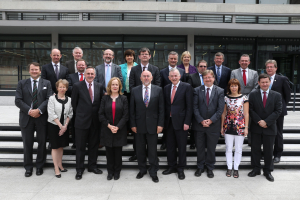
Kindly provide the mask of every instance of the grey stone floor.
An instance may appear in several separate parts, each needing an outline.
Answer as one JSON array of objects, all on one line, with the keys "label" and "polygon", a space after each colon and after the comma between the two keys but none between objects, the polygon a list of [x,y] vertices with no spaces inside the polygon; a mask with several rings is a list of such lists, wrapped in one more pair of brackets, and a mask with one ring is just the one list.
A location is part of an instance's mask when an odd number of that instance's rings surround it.
[{"label": "grey stone floor", "polygon": [[225,177],[225,170],[214,170],[216,178],[208,179],[205,172],[201,177],[194,177],[194,170],[185,170],[186,180],[179,180],[175,174],[165,176],[161,174],[162,170],[159,171],[158,176],[161,182],[157,183],[153,183],[148,175],[139,180],[135,178],[138,171],[137,169],[126,169],[122,170],[120,179],[116,181],[106,181],[107,173],[105,169],[103,175],[96,175],[92,173],[85,172],[81,181],[75,180],[75,169],[71,169],[67,172],[62,174],[62,178],[55,178],[53,168],[45,168],[43,176],[36,176],[35,173],[29,178],[24,177],[25,170],[21,167],[0,167],[0,199],[24,200],[57,199],[62,200],[69,199],[73,199],[128,200],[157,200],[155,199],[171,200],[222,199],[240,199],[244,200],[251,199],[262,199],[266,200],[273,199],[283,200],[296,199],[300,200],[300,169],[288,170],[276,170],[272,173],[275,179],[273,183],[266,180],[263,175],[252,178],[247,176],[248,170],[240,170],[240,178],[237,179]]}]

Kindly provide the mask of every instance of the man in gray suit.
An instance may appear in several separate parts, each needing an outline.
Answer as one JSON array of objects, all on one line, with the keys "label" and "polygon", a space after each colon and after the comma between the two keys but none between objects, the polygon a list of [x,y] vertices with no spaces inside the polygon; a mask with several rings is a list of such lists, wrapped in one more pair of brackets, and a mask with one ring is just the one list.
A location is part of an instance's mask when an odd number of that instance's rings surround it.
[{"label": "man in gray suit", "polygon": [[[194,104],[193,108],[194,112],[194,116],[192,124],[192,128],[195,132],[196,139],[197,157],[197,169],[194,175],[198,177],[204,172],[204,166],[206,163],[207,171],[207,176],[211,178],[215,177],[213,172],[215,161],[215,150],[218,140],[220,134],[221,126],[221,121],[220,119],[223,112],[225,103],[224,98],[224,90],[221,88],[213,84],[215,80],[214,72],[211,70],[207,70],[202,73],[203,77],[204,85],[203,85],[194,89]],[[207,146],[207,155],[205,158],[205,146]]]},{"label": "man in gray suit", "polygon": [[29,177],[32,175],[33,167],[33,163],[32,159],[34,138],[34,133],[36,130],[36,137],[38,144],[36,162],[36,175],[43,175],[43,167],[45,163],[46,159],[46,142],[47,120],[48,117],[47,112],[47,106],[49,97],[53,94],[50,81],[40,78],[41,70],[40,64],[34,62],[29,65],[29,72],[31,78],[19,81],[16,92],[15,100],[15,104],[20,110],[19,122],[23,141],[24,151],[24,159],[25,177]]},{"label": "man in gray suit", "polygon": [[96,66],[96,76],[95,81],[99,82],[103,87],[104,85],[104,92],[106,92],[106,88],[109,81],[112,77],[118,77],[122,83],[123,81],[122,73],[121,71],[121,67],[113,63],[112,62],[114,58],[114,53],[112,50],[108,49],[104,51],[103,56],[104,64],[103,64]]}]

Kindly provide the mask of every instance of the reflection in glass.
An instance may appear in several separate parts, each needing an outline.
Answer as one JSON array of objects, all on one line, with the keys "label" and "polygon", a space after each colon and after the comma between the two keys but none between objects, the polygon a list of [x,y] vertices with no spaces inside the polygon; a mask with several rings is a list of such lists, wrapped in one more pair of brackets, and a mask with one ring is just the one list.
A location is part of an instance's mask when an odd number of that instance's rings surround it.
[{"label": "reflection in glass", "polygon": [[252,50],[254,46],[251,44],[231,44],[227,45],[228,50]]},{"label": "reflection in glass", "polygon": [[167,49],[171,50],[184,49],[186,48],[186,43],[155,43],[155,48],[158,49]]},{"label": "reflection in glass", "polygon": [[0,48],[20,48],[20,42],[15,42],[3,41],[5,42],[1,41],[0,44]]},{"label": "reflection in glass", "polygon": [[259,45],[258,48],[258,50],[271,51],[285,51],[285,46],[287,45]]},{"label": "reflection in glass", "polygon": [[91,48],[90,42],[62,42],[61,45],[62,48],[72,48],[76,47],[87,48]]},{"label": "reflection in glass", "polygon": [[23,48],[51,48],[51,42],[23,42]]},{"label": "reflection in glass", "polygon": [[154,47],[154,42],[124,42],[124,48],[139,48],[139,49],[143,47],[148,47],[146,48],[153,49]]},{"label": "reflection in glass", "polygon": [[290,2],[290,0],[259,0],[259,4],[289,4]]},{"label": "reflection in glass", "polygon": [[288,24],[289,22],[289,17],[258,17],[258,23],[265,24]]},{"label": "reflection in glass", "polygon": [[92,42],[92,48],[121,48],[122,46],[122,42]]}]

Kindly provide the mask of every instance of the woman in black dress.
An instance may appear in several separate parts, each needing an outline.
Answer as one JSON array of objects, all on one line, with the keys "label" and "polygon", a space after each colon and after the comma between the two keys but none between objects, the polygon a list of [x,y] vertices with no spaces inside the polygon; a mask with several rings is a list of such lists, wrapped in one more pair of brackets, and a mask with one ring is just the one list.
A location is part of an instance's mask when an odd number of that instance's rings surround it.
[{"label": "woman in black dress", "polygon": [[125,146],[127,143],[127,132],[128,110],[128,102],[126,96],[122,95],[122,84],[119,78],[113,77],[109,82],[107,86],[107,94],[102,99],[100,108],[99,113],[99,119],[101,123],[101,129],[100,144],[106,147],[107,169],[108,173],[107,180],[112,180],[113,176],[115,181],[120,178],[120,173],[122,165],[122,146]]},{"label": "woman in black dress", "polygon": [[49,138],[52,149],[52,157],[54,165],[55,175],[59,179],[61,176],[60,172],[67,172],[67,169],[64,169],[62,165],[63,147],[69,146],[69,135],[67,129],[68,124],[73,115],[73,112],[71,104],[71,98],[66,96],[65,94],[68,89],[68,85],[69,85],[68,81],[64,79],[60,79],[60,80],[56,82],[56,87],[58,92],[57,95],[54,95],[49,98],[47,110],[48,110],[48,130]]}]

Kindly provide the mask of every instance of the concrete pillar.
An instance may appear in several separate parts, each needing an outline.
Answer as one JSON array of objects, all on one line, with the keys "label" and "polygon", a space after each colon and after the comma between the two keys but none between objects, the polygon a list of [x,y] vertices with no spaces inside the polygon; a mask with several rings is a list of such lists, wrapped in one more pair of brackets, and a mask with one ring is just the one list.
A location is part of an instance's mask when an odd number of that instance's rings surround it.
[{"label": "concrete pillar", "polygon": [[195,56],[194,53],[194,34],[189,34],[187,38],[187,49],[190,53],[192,56],[192,58],[190,62],[191,65],[194,65]]},{"label": "concrete pillar", "polygon": [[52,33],[51,35],[52,45],[52,49],[57,48],[58,48],[58,33],[56,32],[57,33]]},{"label": "concrete pillar", "polygon": [[234,14],[232,17],[232,23],[236,23],[236,16]]},{"label": "concrete pillar", "polygon": [[159,13],[156,13],[156,21],[159,22]]},{"label": "concrete pillar", "polygon": [[80,12],[79,15],[79,21],[83,21],[83,13]]},{"label": "concrete pillar", "polygon": [[4,11],[2,11],[2,20],[6,20],[6,12]]}]

